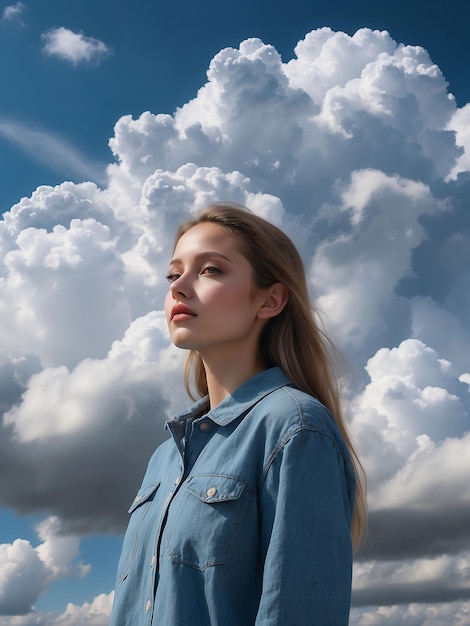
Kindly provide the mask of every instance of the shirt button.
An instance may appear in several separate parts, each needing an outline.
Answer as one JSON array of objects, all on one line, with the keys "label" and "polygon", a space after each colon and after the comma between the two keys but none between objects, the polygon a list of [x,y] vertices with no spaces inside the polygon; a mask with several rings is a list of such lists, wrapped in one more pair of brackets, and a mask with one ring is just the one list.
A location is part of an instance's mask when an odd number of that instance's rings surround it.
[{"label": "shirt button", "polygon": [[203,431],[207,431],[209,428],[209,424],[206,422],[201,422],[199,426],[200,430]]},{"label": "shirt button", "polygon": [[177,477],[174,482],[174,483],[176,486],[179,485],[179,482],[180,484],[181,478],[179,477]]},{"label": "shirt button", "polygon": [[216,487],[212,487],[208,489],[206,493],[207,497],[213,497],[216,495],[217,491]]},{"label": "shirt button", "polygon": [[147,613],[149,612],[151,608],[151,603],[149,599],[146,603],[145,608],[145,609]]},{"label": "shirt button", "polygon": [[154,555],[152,555],[151,562],[151,566],[153,567],[155,565],[156,561],[156,556]]}]

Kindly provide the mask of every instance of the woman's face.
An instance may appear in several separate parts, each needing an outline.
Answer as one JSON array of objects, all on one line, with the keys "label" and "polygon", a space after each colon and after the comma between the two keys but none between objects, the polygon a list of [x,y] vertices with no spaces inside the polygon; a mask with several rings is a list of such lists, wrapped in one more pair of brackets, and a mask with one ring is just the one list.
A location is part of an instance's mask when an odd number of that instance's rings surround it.
[{"label": "woman's face", "polygon": [[197,350],[204,359],[213,351],[226,352],[227,357],[234,356],[241,350],[256,351],[260,332],[264,322],[256,316],[264,301],[262,290],[256,289],[253,282],[253,270],[247,259],[238,249],[237,237],[216,224],[207,222],[194,226],[181,237],[177,244],[168,270],[169,290],[165,300],[165,312],[171,338],[178,347]]}]

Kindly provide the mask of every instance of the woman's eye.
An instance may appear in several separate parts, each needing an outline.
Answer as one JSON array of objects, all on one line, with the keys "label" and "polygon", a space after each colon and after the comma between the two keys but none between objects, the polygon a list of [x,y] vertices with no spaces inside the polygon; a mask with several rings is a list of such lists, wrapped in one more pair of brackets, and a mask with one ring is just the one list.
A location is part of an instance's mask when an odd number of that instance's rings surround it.
[{"label": "woman's eye", "polygon": [[[219,268],[212,266],[208,266],[200,269],[199,275],[214,275],[219,274],[222,272]],[[181,273],[177,272],[171,272],[166,276],[166,280],[170,283],[174,282],[181,277]]]},{"label": "woman's eye", "polygon": [[171,283],[175,281],[179,278],[180,275],[176,273],[171,273],[167,275],[166,278],[169,283]]},{"label": "woman's eye", "polygon": [[221,272],[221,270],[219,268],[211,266],[206,266],[208,267],[203,268],[201,272],[201,274],[220,274]]}]

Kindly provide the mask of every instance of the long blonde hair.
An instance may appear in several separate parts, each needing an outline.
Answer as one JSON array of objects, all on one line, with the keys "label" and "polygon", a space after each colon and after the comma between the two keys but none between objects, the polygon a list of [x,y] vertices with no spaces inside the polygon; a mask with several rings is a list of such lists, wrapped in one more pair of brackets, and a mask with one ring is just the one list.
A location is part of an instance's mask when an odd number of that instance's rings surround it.
[{"label": "long blonde hair", "polygon": [[[260,355],[267,367],[278,365],[297,388],[315,397],[330,410],[351,454],[356,475],[356,492],[351,534],[354,546],[358,548],[363,534],[367,513],[364,472],[347,430],[341,407],[341,396],[334,366],[335,348],[318,323],[319,316],[309,296],[304,265],[296,248],[287,235],[277,227],[243,207],[229,203],[217,203],[207,207],[194,218],[183,223],[176,232],[175,245],[183,235],[195,225],[206,222],[216,223],[238,237],[242,252],[253,267],[255,287],[266,288],[276,283],[282,283],[288,290],[288,301],[282,312],[268,321],[261,334],[259,343]],[[191,374],[197,391],[203,397],[208,391],[206,378],[202,359],[196,351],[189,351],[185,365],[185,386],[190,396],[194,399],[191,389]]]}]

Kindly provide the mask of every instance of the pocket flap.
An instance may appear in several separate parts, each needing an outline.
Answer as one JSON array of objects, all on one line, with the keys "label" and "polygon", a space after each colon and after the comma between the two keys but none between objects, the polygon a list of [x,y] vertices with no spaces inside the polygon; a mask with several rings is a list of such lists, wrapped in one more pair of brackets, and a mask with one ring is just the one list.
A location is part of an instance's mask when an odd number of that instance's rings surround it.
[{"label": "pocket flap", "polygon": [[246,481],[236,478],[228,476],[214,475],[198,475],[190,478],[187,483],[186,487],[186,491],[190,492],[201,500],[207,503],[214,503],[235,500],[239,498],[247,484]]},{"label": "pocket flap", "polygon": [[156,483],[153,483],[149,485],[142,486],[131,505],[127,513],[131,513],[144,502],[151,498],[160,485],[160,482]]}]

